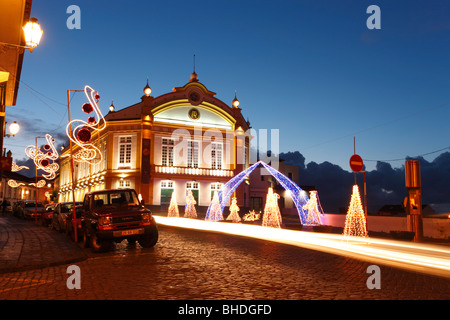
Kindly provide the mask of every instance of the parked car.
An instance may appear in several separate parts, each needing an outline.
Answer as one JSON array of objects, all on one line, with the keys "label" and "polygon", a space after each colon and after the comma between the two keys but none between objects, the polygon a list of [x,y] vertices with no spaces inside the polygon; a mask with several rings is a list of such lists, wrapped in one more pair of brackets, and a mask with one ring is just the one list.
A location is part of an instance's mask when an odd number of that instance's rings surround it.
[{"label": "parked car", "polygon": [[141,246],[145,248],[152,247],[158,242],[158,229],[154,218],[150,210],[145,208],[139,200],[135,190],[133,189],[113,189],[109,190],[94,191],[86,193],[83,201],[84,219],[81,233],[83,246],[86,247],[90,246],[94,252],[100,252],[108,250],[113,242],[120,242],[125,239],[131,243],[138,241]]},{"label": "parked car", "polygon": [[40,218],[44,211],[44,207],[42,203],[40,201],[30,200],[20,200],[22,201],[18,201],[18,203],[16,207],[16,214],[19,218],[30,219]]},{"label": "parked car", "polygon": [[[60,202],[62,203],[57,203],[57,204],[53,212],[51,225],[52,229],[54,229],[60,232],[65,232],[66,229],[67,217],[70,212],[72,208],[74,203],[72,202]],[[75,205],[79,205],[83,203],[80,202],[75,202]]]},{"label": "parked car", "polygon": [[49,204],[46,204],[45,207],[44,212],[41,216],[41,222],[43,226],[49,226],[52,222],[53,213],[56,207],[57,203],[53,203]]},{"label": "parked car", "polygon": [[[12,212],[13,202],[10,200],[5,200],[6,202],[5,210],[5,214],[13,213]],[[1,210],[3,211],[3,201],[1,201],[2,207],[0,209]]]},{"label": "parked car", "polygon": [[21,204],[24,200],[19,200],[14,203],[13,202],[12,211],[14,216],[19,217],[19,208]]}]

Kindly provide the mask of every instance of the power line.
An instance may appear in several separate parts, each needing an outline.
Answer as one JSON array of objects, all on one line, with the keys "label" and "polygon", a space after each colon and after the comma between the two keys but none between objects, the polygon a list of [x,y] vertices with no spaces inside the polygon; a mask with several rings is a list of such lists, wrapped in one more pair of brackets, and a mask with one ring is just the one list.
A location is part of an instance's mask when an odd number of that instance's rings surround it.
[{"label": "power line", "polygon": [[[363,159],[364,161],[371,162],[389,162],[402,161],[406,160],[407,157],[403,157],[405,158],[392,159],[386,160],[379,160]],[[418,155],[414,157],[410,157],[412,158],[423,157],[432,154],[444,151],[445,150],[450,150],[450,147],[445,147],[447,148],[444,148],[430,152]]]}]

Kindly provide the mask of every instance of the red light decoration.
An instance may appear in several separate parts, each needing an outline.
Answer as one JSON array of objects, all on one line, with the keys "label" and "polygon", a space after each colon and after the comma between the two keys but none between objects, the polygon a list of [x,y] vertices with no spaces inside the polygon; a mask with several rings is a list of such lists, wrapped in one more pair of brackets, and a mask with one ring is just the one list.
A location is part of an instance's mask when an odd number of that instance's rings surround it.
[{"label": "red light decoration", "polygon": [[88,114],[91,113],[94,109],[90,103],[84,103],[82,106],[83,113],[84,112]]},{"label": "red light decoration", "polygon": [[[87,162],[93,164],[99,163],[102,159],[102,155],[99,148],[95,145],[92,142],[94,132],[100,133],[106,126],[106,122],[99,108],[98,103],[100,96],[97,91],[87,85],[86,85],[84,89],[85,94],[89,102],[82,104],[82,111],[88,114],[94,112],[96,116],[90,116],[86,121],[77,119],[70,121],[66,128],[66,133],[70,140],[80,148],[73,156],[73,160],[79,162]],[[72,131],[72,125],[74,126]]]},{"label": "red light decoration", "polygon": [[38,148],[32,145],[26,147],[25,152],[27,156],[33,160],[38,170],[41,170],[47,173],[42,175],[45,178],[49,180],[56,178],[56,172],[59,168],[59,165],[54,162],[58,159],[59,155],[54,145],[55,140],[50,134],[46,134],[45,137],[47,141],[47,144],[43,146],[43,149],[49,152],[43,152]]}]

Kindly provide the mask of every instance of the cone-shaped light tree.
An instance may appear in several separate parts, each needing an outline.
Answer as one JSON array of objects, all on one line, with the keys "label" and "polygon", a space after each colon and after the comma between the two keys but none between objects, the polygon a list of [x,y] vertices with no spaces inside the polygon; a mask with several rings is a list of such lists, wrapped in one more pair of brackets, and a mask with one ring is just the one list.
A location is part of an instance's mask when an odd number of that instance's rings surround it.
[{"label": "cone-shaped light tree", "polygon": [[206,220],[213,221],[218,221],[223,220],[221,205],[218,194],[217,190],[215,190],[213,196],[213,198],[211,204],[209,213],[206,218]]},{"label": "cone-shaped light tree", "polygon": [[168,217],[179,217],[179,211],[176,198],[175,191],[173,191],[172,194],[170,204],[168,210]]},{"label": "cone-shaped light tree", "polygon": [[281,224],[282,220],[281,213],[278,204],[279,195],[273,192],[273,188],[269,188],[268,194],[267,194],[263,217],[262,222],[262,226],[272,227],[277,228],[281,228]]},{"label": "cone-shaped light tree", "polygon": [[346,217],[345,225],[344,230],[344,236],[351,236],[368,237],[368,234],[366,226],[366,219],[361,200],[359,189],[357,185],[354,185],[350,203]]},{"label": "cone-shaped light tree", "polygon": [[189,189],[186,197],[186,201],[184,217],[189,218],[197,218],[197,214],[195,206],[196,202],[196,201],[192,192],[193,191]]}]

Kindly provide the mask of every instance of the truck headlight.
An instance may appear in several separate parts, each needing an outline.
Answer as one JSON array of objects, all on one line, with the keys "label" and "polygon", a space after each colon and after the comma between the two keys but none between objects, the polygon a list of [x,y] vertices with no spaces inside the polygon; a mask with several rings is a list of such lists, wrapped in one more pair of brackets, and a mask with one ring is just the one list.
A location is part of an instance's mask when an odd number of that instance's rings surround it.
[{"label": "truck headlight", "polygon": [[104,225],[111,224],[112,222],[112,217],[107,216],[105,217],[99,217],[98,221],[99,225]]},{"label": "truck headlight", "polygon": [[142,213],[142,221],[145,222],[149,222],[150,220],[150,214],[146,212],[144,213]]}]

